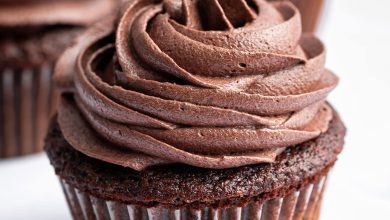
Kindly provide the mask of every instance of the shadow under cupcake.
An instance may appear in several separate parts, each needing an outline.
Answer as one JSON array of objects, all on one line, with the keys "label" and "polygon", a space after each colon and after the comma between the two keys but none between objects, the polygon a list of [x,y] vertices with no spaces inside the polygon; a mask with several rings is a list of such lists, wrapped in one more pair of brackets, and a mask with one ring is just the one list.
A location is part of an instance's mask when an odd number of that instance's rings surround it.
[{"label": "shadow under cupcake", "polygon": [[338,78],[324,67],[325,55],[323,43],[313,35],[302,35],[299,11],[294,5],[285,1],[270,3],[264,0],[235,1],[155,1],[139,0],[128,2],[120,15],[103,20],[83,34],[74,46],[65,51],[57,63],[55,81],[61,92],[58,113],[51,126],[46,142],[45,150],[59,178],[74,219],[318,219],[327,177],[343,147],[345,128],[337,113],[325,99],[338,83]]}]

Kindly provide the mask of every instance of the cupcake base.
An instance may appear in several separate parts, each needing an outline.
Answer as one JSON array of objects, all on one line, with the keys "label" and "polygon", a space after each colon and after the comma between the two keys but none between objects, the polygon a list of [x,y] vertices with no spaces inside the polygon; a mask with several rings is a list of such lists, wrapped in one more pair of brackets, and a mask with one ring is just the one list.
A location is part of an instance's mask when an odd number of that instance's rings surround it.
[{"label": "cupcake base", "polygon": [[256,202],[251,202],[243,206],[235,206],[227,208],[221,208],[217,209],[207,206],[201,209],[185,208],[178,209],[158,207],[150,207],[150,208],[101,199],[89,195],[67,184],[65,180],[60,180],[64,192],[71,212],[74,219],[93,219],[122,220],[182,220],[186,219],[200,220],[204,219],[223,220],[297,220],[301,219],[314,220],[319,219],[322,198],[324,191],[327,177],[323,176],[312,183],[307,185],[300,190],[291,193],[284,197],[280,197],[269,200],[262,203]]},{"label": "cupcake base", "polygon": [[42,150],[49,121],[54,109],[57,97],[54,93],[51,77],[52,75],[53,64],[44,64],[38,67],[32,68],[17,69],[13,68],[2,68],[0,71],[0,146],[0,158],[12,157],[34,153]]},{"label": "cupcake base", "polygon": [[328,173],[333,166],[343,146],[345,133],[345,127],[335,111],[334,117],[329,126],[328,131],[315,139],[287,149],[279,155],[274,163],[253,165],[221,170],[196,168],[191,166],[174,164],[149,168],[140,172],[91,158],[75,150],[64,138],[58,125],[54,120],[46,141],[45,149],[51,162],[61,182],[74,219],[133,219],[137,220],[152,219],[257,219],[265,220],[282,219],[318,219],[323,194]]}]

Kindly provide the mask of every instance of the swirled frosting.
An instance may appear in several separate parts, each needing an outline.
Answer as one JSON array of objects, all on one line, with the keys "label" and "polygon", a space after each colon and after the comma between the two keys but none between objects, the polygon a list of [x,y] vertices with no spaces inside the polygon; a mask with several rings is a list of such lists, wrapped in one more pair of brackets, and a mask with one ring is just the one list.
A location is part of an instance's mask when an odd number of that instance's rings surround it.
[{"label": "swirled frosting", "polygon": [[32,26],[55,25],[87,25],[92,23],[102,16],[109,14],[116,9],[117,3],[113,0],[37,0],[0,0],[0,27],[21,27]]},{"label": "swirled frosting", "polygon": [[135,0],[128,3],[118,18],[107,19],[89,30],[76,45],[65,52],[56,66],[56,82],[63,92],[73,94],[63,96],[59,109],[58,120],[65,139],[76,149],[87,155],[107,162],[141,170],[154,165],[173,163],[181,163],[199,167],[221,169],[259,163],[272,163],[285,148],[299,144],[317,137],[327,129],[333,113],[325,102],[328,93],[337,85],[338,78],[324,67],[325,54],[323,44],[313,35],[301,35],[301,23],[299,13],[291,3],[285,2],[270,3],[263,0]]}]

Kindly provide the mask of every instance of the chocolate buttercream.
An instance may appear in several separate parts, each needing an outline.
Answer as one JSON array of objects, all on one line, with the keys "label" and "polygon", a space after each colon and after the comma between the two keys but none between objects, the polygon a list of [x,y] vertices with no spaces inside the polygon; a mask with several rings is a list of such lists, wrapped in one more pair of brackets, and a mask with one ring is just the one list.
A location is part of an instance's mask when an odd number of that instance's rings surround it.
[{"label": "chocolate buttercream", "polygon": [[59,109],[58,120],[65,139],[76,149],[91,157],[139,170],[158,164],[181,163],[199,167],[221,169],[265,162],[270,163],[287,147],[296,145],[317,137],[328,129],[332,114],[330,107],[324,102],[328,93],[337,85],[338,78],[324,67],[325,50],[320,40],[311,35],[301,35],[301,25],[299,12],[292,3],[284,2],[269,3],[264,0],[209,0],[205,1],[175,0],[156,1],[152,0],[129,1],[119,18],[111,18],[101,22],[85,33],[76,44],[65,52],[56,66],[56,82],[63,92],[72,94],[71,98],[63,96]]}]

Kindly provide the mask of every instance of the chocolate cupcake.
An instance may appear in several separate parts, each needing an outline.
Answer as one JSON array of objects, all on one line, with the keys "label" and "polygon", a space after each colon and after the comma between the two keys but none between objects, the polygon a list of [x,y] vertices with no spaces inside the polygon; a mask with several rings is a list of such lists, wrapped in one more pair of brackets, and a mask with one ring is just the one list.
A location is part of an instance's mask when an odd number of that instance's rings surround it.
[{"label": "chocolate cupcake", "polygon": [[338,78],[324,67],[325,55],[323,43],[312,35],[302,35],[299,10],[290,2],[249,1],[137,0],[128,2],[119,16],[103,20],[80,37],[77,43],[63,54],[57,63],[55,79],[61,91],[60,105],[46,140],[46,152],[61,182],[74,219],[318,219],[327,176],[342,149],[345,129],[336,112],[325,100],[338,83]]},{"label": "chocolate cupcake", "polygon": [[[316,31],[321,13],[324,6],[325,1],[323,0],[291,0],[289,1],[293,2],[300,11],[302,19],[302,26],[303,32],[314,32]],[[276,0],[272,0],[270,1],[274,1]]]},{"label": "chocolate cupcake", "polygon": [[56,96],[51,81],[52,71],[55,61],[59,56],[86,27],[94,21],[114,11],[117,3],[112,0],[85,0],[81,1],[69,0],[58,0],[54,1],[42,0],[0,0],[0,158],[24,155],[42,150],[50,116],[56,104]]}]

